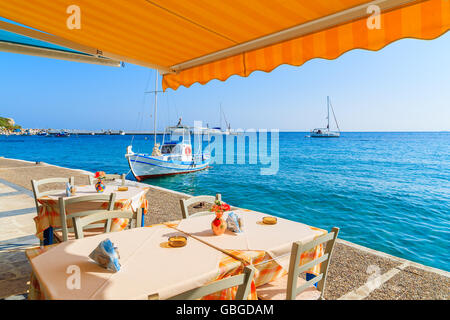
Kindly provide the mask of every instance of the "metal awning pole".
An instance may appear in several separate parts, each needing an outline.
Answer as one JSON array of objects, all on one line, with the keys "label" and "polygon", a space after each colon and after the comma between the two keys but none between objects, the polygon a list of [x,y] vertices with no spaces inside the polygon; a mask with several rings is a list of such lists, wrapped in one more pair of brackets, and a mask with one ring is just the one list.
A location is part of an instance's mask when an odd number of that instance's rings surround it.
[{"label": "metal awning pole", "polygon": [[156,75],[155,78],[155,94],[154,111],[154,146],[156,146],[156,129],[157,111],[157,100],[158,82],[158,72],[159,71],[155,70]]}]

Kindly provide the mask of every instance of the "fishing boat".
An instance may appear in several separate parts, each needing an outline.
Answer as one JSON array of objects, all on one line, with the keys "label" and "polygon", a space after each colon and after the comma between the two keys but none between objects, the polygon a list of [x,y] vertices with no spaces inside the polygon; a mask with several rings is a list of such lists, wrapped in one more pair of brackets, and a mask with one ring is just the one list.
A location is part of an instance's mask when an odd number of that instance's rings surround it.
[{"label": "fishing boat", "polygon": [[[176,126],[167,127],[164,133],[161,147],[157,142],[156,122],[157,100],[157,74],[154,94],[155,92],[154,129],[154,145],[152,153],[137,153],[132,150],[132,145],[128,146],[126,156],[130,169],[135,178],[139,181],[155,177],[189,173],[207,169],[210,162],[210,153],[204,152],[202,144],[203,138],[202,134],[196,134],[202,132],[201,129],[189,127],[181,124],[181,118]],[[193,128],[195,135],[199,138],[197,152],[194,154],[191,142],[191,131]]]},{"label": "fishing boat", "polygon": [[[335,138],[340,137],[340,129],[337,121],[335,115],[329,96],[327,96],[327,127],[325,128],[317,128],[312,130],[309,137],[314,138]],[[329,120],[330,112],[330,108],[331,106],[332,113],[337,127],[337,131],[331,131],[330,128],[330,118]]]}]

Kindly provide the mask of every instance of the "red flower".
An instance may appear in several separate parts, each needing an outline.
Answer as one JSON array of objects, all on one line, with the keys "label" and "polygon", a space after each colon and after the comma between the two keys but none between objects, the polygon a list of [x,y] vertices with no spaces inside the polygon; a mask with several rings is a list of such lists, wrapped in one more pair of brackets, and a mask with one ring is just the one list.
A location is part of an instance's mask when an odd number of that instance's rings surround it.
[{"label": "red flower", "polygon": [[220,226],[221,222],[222,221],[218,218],[217,218],[213,220],[213,225],[217,227]]},{"label": "red flower", "polygon": [[99,172],[96,172],[94,177],[98,179],[101,179],[105,177],[105,172],[101,171],[97,171]]},{"label": "red flower", "polygon": [[230,207],[231,206],[225,203],[222,204],[222,209],[225,211],[227,211],[231,209]]}]

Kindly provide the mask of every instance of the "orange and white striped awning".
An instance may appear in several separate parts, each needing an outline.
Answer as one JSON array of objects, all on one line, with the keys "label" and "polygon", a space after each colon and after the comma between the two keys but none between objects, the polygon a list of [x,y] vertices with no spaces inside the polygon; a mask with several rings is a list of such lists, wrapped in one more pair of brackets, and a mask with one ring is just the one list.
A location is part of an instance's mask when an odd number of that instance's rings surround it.
[{"label": "orange and white striped awning", "polygon": [[254,71],[259,70],[268,72],[283,64],[299,66],[313,58],[334,59],[352,49],[378,50],[392,42],[403,38],[434,39],[450,29],[450,0],[262,0],[50,0],[0,0],[0,16],[34,29],[24,28],[0,21],[0,28],[87,53],[158,69],[163,75],[163,89],[189,86],[197,82],[204,84],[213,79],[225,80],[232,75],[248,76]]}]

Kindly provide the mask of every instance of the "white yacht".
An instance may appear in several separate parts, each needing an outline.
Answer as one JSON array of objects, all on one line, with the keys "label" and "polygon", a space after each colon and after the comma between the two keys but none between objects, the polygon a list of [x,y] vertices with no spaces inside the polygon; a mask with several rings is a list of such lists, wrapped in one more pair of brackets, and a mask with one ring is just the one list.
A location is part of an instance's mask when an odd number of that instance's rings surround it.
[{"label": "white yacht", "polygon": [[[327,127],[325,128],[317,128],[312,130],[309,137],[314,138],[335,138],[340,137],[340,130],[334,112],[329,96],[327,96]],[[331,131],[330,128],[330,123],[329,119],[330,113],[330,106],[332,111],[335,122],[337,127],[337,131]]]}]

